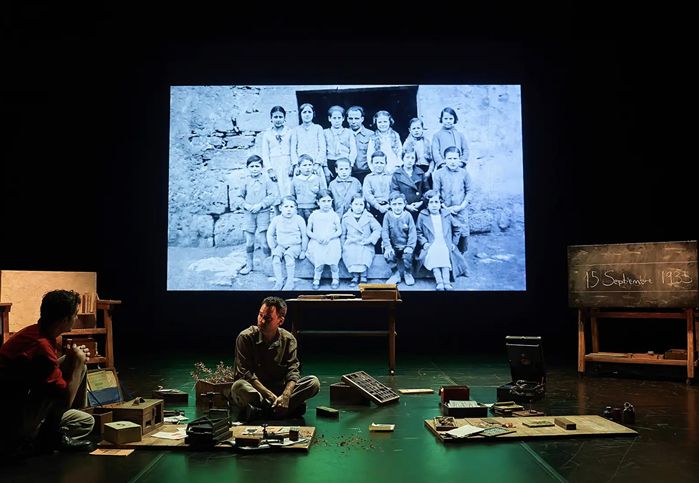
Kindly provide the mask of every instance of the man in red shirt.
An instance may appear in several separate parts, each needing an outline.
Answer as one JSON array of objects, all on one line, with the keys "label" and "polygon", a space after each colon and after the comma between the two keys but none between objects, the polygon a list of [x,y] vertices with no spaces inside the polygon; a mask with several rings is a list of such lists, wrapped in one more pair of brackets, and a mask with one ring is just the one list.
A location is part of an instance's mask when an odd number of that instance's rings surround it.
[{"label": "man in red shirt", "polygon": [[18,332],[0,347],[0,385],[3,395],[0,399],[0,413],[4,416],[3,429],[0,433],[0,452],[5,456],[23,455],[47,449],[82,450],[92,449],[93,443],[85,438],[93,429],[94,419],[91,415],[73,408],[85,406],[85,388],[86,362],[89,352],[82,346],[74,345],[64,351],[64,356],[59,359],[56,352],[56,338],[61,334],[71,330],[76,318],[80,295],[72,291],[56,290],[46,293],[42,300],[38,323],[24,328]]}]

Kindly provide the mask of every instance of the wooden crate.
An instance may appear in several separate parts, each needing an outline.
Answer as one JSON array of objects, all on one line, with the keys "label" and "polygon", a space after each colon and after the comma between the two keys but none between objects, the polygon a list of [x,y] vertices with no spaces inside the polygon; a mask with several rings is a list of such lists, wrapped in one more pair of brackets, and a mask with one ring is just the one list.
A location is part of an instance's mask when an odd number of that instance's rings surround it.
[{"label": "wooden crate", "polygon": [[151,399],[137,398],[127,402],[105,405],[113,410],[113,421],[130,421],[141,426],[142,430],[142,434],[146,434],[162,426],[164,422],[164,401],[160,399]]}]

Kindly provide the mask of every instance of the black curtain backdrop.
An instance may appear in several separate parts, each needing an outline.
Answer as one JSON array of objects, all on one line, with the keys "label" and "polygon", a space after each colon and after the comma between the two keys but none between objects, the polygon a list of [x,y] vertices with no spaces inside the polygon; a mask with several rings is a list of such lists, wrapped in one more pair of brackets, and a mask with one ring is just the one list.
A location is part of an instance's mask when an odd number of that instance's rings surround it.
[{"label": "black curtain backdrop", "polygon": [[[434,14],[408,22],[397,18],[391,23],[361,15],[330,21],[297,12],[259,13],[251,8],[227,11],[117,10],[95,6],[91,11],[39,2],[13,3],[3,31],[9,49],[3,100],[5,144],[0,179],[2,242],[0,269],[97,271],[99,296],[124,300],[114,315],[116,352],[170,348],[232,348],[235,333],[253,322],[263,293],[207,292],[166,292],[168,123],[169,85],[259,83],[402,83],[521,83],[523,103],[527,266],[527,292],[406,293],[399,315],[398,351],[502,352],[506,335],[543,335],[546,353],[574,360],[577,348],[575,311],[567,307],[566,247],[571,244],[688,240],[697,238],[696,178],[689,176],[688,126],[680,119],[692,115],[693,86],[686,82],[689,59],[680,27],[660,40],[646,34],[643,25],[622,16],[584,15],[570,7],[558,7],[559,22],[544,21],[540,11],[509,11],[506,16],[484,11],[466,27]],[[662,350],[683,346],[683,328],[653,324],[637,329],[626,327],[609,330],[619,343]]]}]

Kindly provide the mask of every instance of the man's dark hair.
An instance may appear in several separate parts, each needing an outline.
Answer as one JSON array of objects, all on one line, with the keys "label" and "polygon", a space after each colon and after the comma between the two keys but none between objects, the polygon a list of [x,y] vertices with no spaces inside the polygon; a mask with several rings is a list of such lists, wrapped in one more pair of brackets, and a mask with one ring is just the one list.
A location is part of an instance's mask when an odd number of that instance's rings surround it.
[{"label": "man's dark hair", "polygon": [[80,296],[76,291],[58,290],[54,290],[45,294],[42,300],[40,308],[40,317],[38,323],[41,328],[46,328],[55,322],[66,317],[71,317],[77,312],[77,308],[80,302]]},{"label": "man's dark hair", "polygon": [[283,317],[286,315],[287,309],[287,305],[284,299],[277,297],[270,296],[265,298],[262,302],[262,304],[268,307],[275,307],[277,312],[278,316]]}]

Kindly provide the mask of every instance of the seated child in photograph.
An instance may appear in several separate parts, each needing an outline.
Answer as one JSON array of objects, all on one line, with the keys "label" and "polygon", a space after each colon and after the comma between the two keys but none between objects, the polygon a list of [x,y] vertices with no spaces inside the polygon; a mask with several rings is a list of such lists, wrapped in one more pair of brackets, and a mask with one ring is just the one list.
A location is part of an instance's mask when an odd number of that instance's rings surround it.
[{"label": "seated child in photograph", "polygon": [[431,183],[430,178],[434,170],[434,163],[432,158],[431,145],[429,141],[424,135],[424,126],[422,120],[418,118],[412,118],[410,121],[409,134],[403,145],[403,151],[410,149],[415,151],[417,159],[415,165],[425,173],[425,178],[427,184]]},{"label": "seated child in photograph", "polygon": [[325,176],[313,173],[313,160],[310,155],[302,154],[299,158],[299,165],[298,172],[294,177],[292,181],[291,193],[295,198],[298,204],[298,214],[307,222],[310,215],[316,206],[316,198],[317,194],[320,190],[325,188]]},{"label": "seated child in photograph", "polygon": [[392,192],[389,197],[390,210],[384,217],[382,229],[382,242],[385,259],[393,273],[385,283],[399,283],[401,279],[402,270],[406,285],[412,286],[415,282],[413,275],[413,256],[417,240],[415,224],[411,215],[405,209],[405,196],[399,192]]},{"label": "seated child in photograph", "polygon": [[[294,286],[295,264],[297,259],[303,260],[306,255],[308,240],[306,232],[306,224],[302,217],[296,214],[297,204],[292,196],[283,197],[280,207],[281,214],[274,217],[271,222],[266,236],[272,255],[272,263],[275,280],[274,290],[293,290]],[[282,269],[282,259],[286,267],[286,282],[285,284]]]},{"label": "seated child in photograph", "polygon": [[341,218],[349,208],[350,203],[354,195],[361,193],[362,187],[360,182],[355,178],[351,176],[351,162],[346,158],[341,158],[336,161],[336,169],[337,177],[329,183],[329,188],[332,193],[334,201],[335,210]]},{"label": "seated child in photograph", "polygon": [[[245,218],[243,224],[246,246],[246,263],[239,271],[239,275],[247,275],[254,269],[253,264],[256,234],[264,239],[264,233],[268,228],[270,221],[270,208],[279,202],[279,191],[276,183],[269,179],[269,177],[262,173],[263,167],[263,159],[257,155],[252,155],[247,160],[247,166],[248,176],[241,188],[239,193],[235,200],[237,206],[242,207],[245,213]],[[262,247],[264,255],[269,255],[269,248],[265,242]]]},{"label": "seated child in photograph", "polygon": [[410,212],[415,220],[420,209],[423,204],[422,196],[425,190],[425,180],[423,171],[419,168],[415,167],[416,159],[416,154],[414,150],[410,149],[406,149],[403,153],[403,166],[396,169],[392,176],[390,187],[391,191],[398,191],[404,194],[406,201],[406,210]]},{"label": "seated child in photograph", "polygon": [[333,199],[330,190],[320,190],[317,196],[318,209],[311,214],[308,221],[307,232],[309,239],[307,251],[307,257],[314,266],[313,290],[319,290],[320,281],[325,265],[329,265],[331,270],[332,278],[331,288],[335,289],[339,287],[339,269],[338,264],[341,257],[341,248],[340,237],[342,233],[341,220],[333,208]]},{"label": "seated child in photograph", "polygon": [[377,220],[381,225],[383,222],[384,215],[389,209],[389,203],[388,199],[390,192],[391,175],[385,172],[386,162],[385,154],[381,151],[375,151],[372,155],[369,164],[371,171],[364,179],[363,187],[362,191],[365,199],[368,203],[370,212]]},{"label": "seated child in photograph", "polygon": [[435,275],[436,291],[453,290],[450,274],[452,267],[452,255],[456,250],[453,237],[459,237],[452,224],[452,218],[447,209],[441,209],[442,201],[438,193],[434,190],[428,190],[424,196],[428,207],[420,212],[416,226],[418,241],[422,247],[419,258],[422,264]]},{"label": "seated child in photograph", "polygon": [[352,277],[350,282],[351,286],[367,282],[367,272],[373,261],[375,250],[375,246],[381,235],[382,228],[373,216],[366,209],[365,200],[361,194],[355,194],[351,201],[350,208],[342,218],[342,258]]}]

